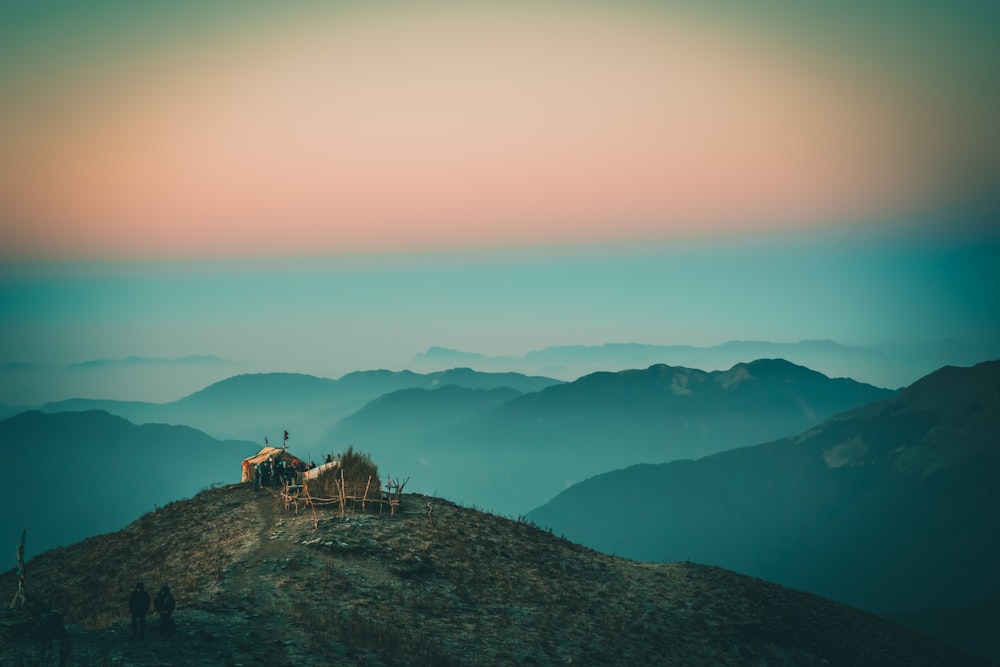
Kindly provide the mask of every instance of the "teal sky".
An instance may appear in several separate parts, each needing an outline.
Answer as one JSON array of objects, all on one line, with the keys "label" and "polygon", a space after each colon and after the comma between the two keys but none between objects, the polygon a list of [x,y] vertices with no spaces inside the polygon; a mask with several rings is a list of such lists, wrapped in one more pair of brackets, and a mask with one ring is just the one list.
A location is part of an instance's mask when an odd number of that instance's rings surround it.
[{"label": "teal sky", "polygon": [[654,245],[429,254],[343,259],[91,264],[7,267],[0,282],[4,362],[59,364],[132,355],[172,358],[194,355],[218,355],[236,363],[239,370],[298,371],[334,377],[359,368],[405,369],[414,354],[434,345],[494,355],[517,355],[549,345],[623,343],[714,345],[729,340],[791,341],[825,338],[851,345],[909,344],[948,339],[1000,348],[1000,310],[995,286],[1000,284],[1000,236],[952,237],[932,235],[902,240],[889,233],[873,239],[870,230],[851,230]]},{"label": "teal sky", "polygon": [[386,3],[126,2],[0,3],[0,363],[59,365],[98,358],[222,356],[252,370],[288,370],[335,376],[359,368],[399,368],[432,345],[493,354],[518,354],[552,345],[621,342],[709,345],[736,339],[794,340],[817,338],[862,345],[954,339],[989,346],[1000,341],[997,196],[1000,170],[1000,4],[984,2],[792,2]]}]

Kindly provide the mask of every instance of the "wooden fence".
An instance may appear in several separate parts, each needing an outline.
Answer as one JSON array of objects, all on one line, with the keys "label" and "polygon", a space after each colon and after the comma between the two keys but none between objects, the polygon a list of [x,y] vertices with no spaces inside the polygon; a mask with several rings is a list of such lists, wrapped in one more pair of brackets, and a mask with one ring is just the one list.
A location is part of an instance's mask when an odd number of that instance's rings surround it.
[{"label": "wooden fence", "polygon": [[367,511],[370,506],[378,505],[380,515],[387,506],[390,516],[394,516],[399,508],[403,489],[409,478],[399,483],[388,478],[384,492],[381,488],[380,481],[376,478],[369,476],[363,488],[360,482],[345,481],[343,469],[338,469],[334,487],[335,492],[332,497],[315,496],[310,494],[308,480],[303,480],[300,485],[285,484],[280,494],[286,511],[293,507],[297,514],[300,507],[313,509],[314,513],[317,506],[326,506],[337,505],[342,517],[348,508],[355,509],[360,507],[361,511]]}]

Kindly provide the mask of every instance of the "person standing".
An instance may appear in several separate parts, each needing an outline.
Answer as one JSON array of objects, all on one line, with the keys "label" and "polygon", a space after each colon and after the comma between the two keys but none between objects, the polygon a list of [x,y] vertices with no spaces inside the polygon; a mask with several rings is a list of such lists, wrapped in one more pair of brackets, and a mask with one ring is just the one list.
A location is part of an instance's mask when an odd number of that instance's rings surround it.
[{"label": "person standing", "polygon": [[154,610],[159,613],[161,621],[161,629],[164,634],[172,634],[173,626],[172,613],[175,607],[175,601],[168,586],[165,583],[158,592],[153,602]]},{"label": "person standing", "polygon": [[135,587],[129,598],[129,607],[132,619],[131,623],[133,639],[144,639],[145,625],[145,617],[149,610],[150,602],[149,594],[145,590],[142,582],[138,582]]}]

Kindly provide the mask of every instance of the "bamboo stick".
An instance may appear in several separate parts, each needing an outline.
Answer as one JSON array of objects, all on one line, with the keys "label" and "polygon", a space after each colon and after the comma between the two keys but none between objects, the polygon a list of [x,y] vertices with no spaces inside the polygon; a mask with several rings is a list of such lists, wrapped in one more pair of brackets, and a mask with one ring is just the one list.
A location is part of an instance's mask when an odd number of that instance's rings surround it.
[{"label": "bamboo stick", "polygon": [[365,511],[366,507],[367,495],[372,479],[371,474],[369,476],[364,493],[362,501],[362,511]]}]

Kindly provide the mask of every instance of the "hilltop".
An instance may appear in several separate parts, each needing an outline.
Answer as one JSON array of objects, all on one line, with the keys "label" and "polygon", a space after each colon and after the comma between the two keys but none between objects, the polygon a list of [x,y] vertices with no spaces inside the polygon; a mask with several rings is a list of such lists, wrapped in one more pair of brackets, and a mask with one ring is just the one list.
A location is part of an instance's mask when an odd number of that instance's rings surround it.
[{"label": "hilltop", "polygon": [[[557,664],[796,665],[976,665],[976,659],[876,616],[818,597],[717,568],[687,563],[638,563],[595,552],[530,525],[421,495],[405,494],[400,514],[286,511],[269,492],[236,485],[209,490],[149,513],[123,530],[43,553],[27,563],[29,597],[59,611],[70,630],[68,639],[13,641],[0,648],[5,664],[58,664],[59,648],[68,645],[72,664],[187,665],[552,665]],[[138,579],[152,589],[169,582],[178,600],[175,637],[159,636],[155,620],[145,641],[132,641],[125,612],[128,593]],[[0,575],[0,591],[14,590],[13,573]]]}]

